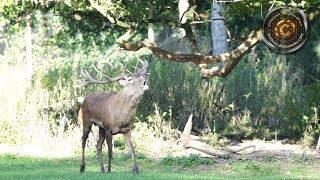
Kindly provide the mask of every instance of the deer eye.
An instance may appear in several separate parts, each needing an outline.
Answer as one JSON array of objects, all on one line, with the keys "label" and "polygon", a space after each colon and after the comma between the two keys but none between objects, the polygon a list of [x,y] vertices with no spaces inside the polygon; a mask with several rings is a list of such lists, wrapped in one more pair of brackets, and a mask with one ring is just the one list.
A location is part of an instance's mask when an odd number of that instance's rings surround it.
[{"label": "deer eye", "polygon": [[133,83],[135,81],[133,79],[129,78],[128,81],[129,83]]}]

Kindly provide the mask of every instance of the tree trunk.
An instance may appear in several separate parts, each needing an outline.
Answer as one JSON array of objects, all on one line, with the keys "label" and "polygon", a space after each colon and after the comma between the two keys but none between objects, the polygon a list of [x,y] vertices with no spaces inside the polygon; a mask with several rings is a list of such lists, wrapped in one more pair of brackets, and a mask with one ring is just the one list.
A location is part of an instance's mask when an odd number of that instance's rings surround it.
[{"label": "tree trunk", "polygon": [[319,133],[318,142],[316,148],[317,151],[320,152],[320,135]]}]

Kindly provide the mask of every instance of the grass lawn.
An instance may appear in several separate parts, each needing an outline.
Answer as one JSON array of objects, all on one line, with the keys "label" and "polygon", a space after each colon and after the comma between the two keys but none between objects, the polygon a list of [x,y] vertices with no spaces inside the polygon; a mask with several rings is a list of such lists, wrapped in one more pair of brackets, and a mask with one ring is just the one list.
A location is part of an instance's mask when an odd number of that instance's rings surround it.
[{"label": "grass lawn", "polygon": [[138,154],[138,164],[140,171],[139,176],[134,176],[131,172],[131,160],[128,154],[114,155],[111,174],[103,174],[99,173],[99,169],[98,158],[93,152],[86,156],[86,171],[82,174],[79,173],[79,157],[73,157],[60,159],[58,158],[44,158],[24,156],[9,154],[4,154],[0,155],[0,178],[5,180],[10,179],[99,179],[103,178],[108,179],[163,179],[167,180],[172,179],[320,179],[320,160],[312,157],[306,158],[302,156],[298,156],[283,160],[278,160],[271,157],[252,161],[253,160],[230,161],[232,160],[220,160],[209,158],[201,158],[197,156],[174,158],[167,158],[160,160],[149,159],[143,156]]}]

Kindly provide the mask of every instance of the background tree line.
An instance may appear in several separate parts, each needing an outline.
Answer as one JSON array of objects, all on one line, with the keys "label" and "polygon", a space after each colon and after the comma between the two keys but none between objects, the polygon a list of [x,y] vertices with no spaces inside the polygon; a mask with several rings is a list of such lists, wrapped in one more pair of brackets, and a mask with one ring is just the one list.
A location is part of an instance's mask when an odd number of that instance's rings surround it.
[{"label": "background tree line", "polygon": [[[21,1],[17,4],[7,1],[1,3],[0,27],[2,32],[0,39],[1,81],[2,85],[0,97],[1,113],[1,126],[0,143],[23,143],[39,135],[39,128],[43,138],[54,136],[65,137],[68,132],[76,128],[76,118],[79,107],[78,98],[90,92],[116,90],[120,89],[119,84],[90,86],[84,89],[77,88],[80,78],[80,69],[86,69],[94,74],[91,63],[113,76],[115,72],[108,67],[106,61],[108,59],[119,68],[127,61],[133,67],[137,56],[149,62],[150,82],[150,89],[145,95],[138,109],[137,116],[140,121],[148,121],[147,117],[154,113],[155,104],[163,112],[167,112],[163,118],[175,128],[182,129],[190,113],[194,114],[195,132],[199,133],[206,129],[210,132],[226,136],[234,133],[245,138],[280,139],[286,138],[298,140],[303,139],[306,145],[313,145],[319,133],[319,126],[316,114],[320,99],[320,38],[318,34],[320,24],[319,17],[309,21],[309,37],[307,43],[297,52],[287,55],[276,54],[261,43],[254,47],[243,58],[230,75],[224,78],[203,78],[199,76],[200,71],[195,64],[185,63],[167,62],[144,49],[134,52],[122,50],[116,42],[117,38],[124,33],[123,28],[115,25],[91,9],[83,9],[85,2],[71,5],[55,4],[35,4],[31,1]],[[249,6],[254,14],[250,16],[239,11],[247,10],[245,0],[243,6],[230,5],[226,8],[232,16],[227,16],[226,22],[233,37],[245,37],[252,28],[261,22],[260,12]],[[163,48],[168,50],[183,51],[183,39],[179,39],[179,30],[161,23],[154,23],[155,41],[163,43]],[[26,31],[28,21],[32,29],[32,74],[31,82],[27,80],[28,74],[26,70]],[[203,50],[210,45],[210,23],[191,26],[197,37],[202,43]],[[194,1],[200,12],[209,14],[211,8],[207,8],[208,2],[201,3]],[[138,27],[134,40],[145,37],[146,30]],[[135,15],[142,20],[148,19],[142,13],[146,9],[142,9]],[[166,9],[162,14],[169,13],[167,17],[175,15],[176,11]],[[136,8],[149,6],[140,1]],[[235,47],[239,44],[235,42],[230,44],[230,48]],[[164,7],[177,7],[174,3]],[[309,1],[306,6],[318,3]],[[127,8],[131,12],[133,7],[128,4]],[[25,14],[30,14],[31,18],[27,20]],[[114,3],[115,12],[120,11]],[[156,5],[164,1],[155,1]]]}]

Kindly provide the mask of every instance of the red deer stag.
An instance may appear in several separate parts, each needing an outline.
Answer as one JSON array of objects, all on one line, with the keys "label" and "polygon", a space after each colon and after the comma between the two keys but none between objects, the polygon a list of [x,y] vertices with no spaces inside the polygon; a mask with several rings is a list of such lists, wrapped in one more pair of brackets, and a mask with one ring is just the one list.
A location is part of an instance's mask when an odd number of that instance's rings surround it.
[{"label": "red deer stag", "polygon": [[[83,131],[82,140],[82,155],[80,165],[80,172],[83,173],[85,169],[85,151],[86,141],[93,124],[97,125],[99,128],[99,138],[96,145],[101,171],[103,173],[105,172],[102,155],[102,146],[106,138],[108,149],[108,172],[111,172],[112,148],[112,136],[119,133],[123,134],[127,146],[130,152],[133,163],[133,174],[138,175],[138,169],[135,158],[134,149],[131,139],[131,134],[130,127],[133,122],[133,117],[137,106],[144,93],[144,91],[148,89],[148,76],[147,71],[148,63],[145,61],[138,60],[134,74],[126,70],[127,64],[123,68],[122,72],[117,71],[110,62],[109,64],[119,75],[116,77],[109,77],[101,72],[94,66],[93,66],[95,70],[106,78],[106,80],[99,80],[93,79],[91,75],[86,71],[82,71],[82,75],[85,77],[85,81],[80,86],[86,86],[89,84],[101,84],[119,81],[123,88],[120,92],[97,92],[87,95],[82,104],[80,111],[82,114]],[[143,66],[140,70],[138,67],[138,63],[141,62]]]}]

